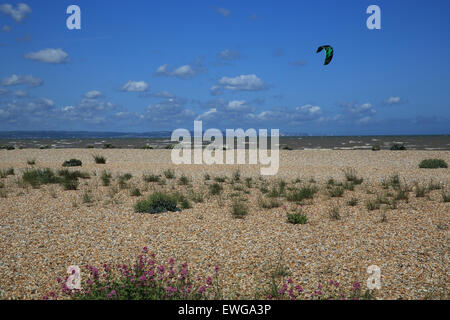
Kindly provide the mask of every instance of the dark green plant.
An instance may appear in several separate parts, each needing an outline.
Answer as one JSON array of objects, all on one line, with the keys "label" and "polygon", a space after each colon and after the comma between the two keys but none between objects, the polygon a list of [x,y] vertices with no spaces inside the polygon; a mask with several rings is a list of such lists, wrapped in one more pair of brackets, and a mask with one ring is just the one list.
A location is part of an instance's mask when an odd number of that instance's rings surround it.
[{"label": "dark green plant", "polygon": [[209,193],[212,195],[218,195],[223,191],[223,187],[218,183],[214,183],[209,186]]},{"label": "dark green plant", "polygon": [[246,204],[245,205],[242,201],[236,200],[238,201],[234,201],[232,205],[232,214],[233,218],[239,219],[243,219],[247,214],[248,216],[248,208]]},{"label": "dark green plant", "polygon": [[101,175],[100,177],[102,181],[104,187],[105,186],[109,186],[111,184],[112,174],[109,172],[105,170],[104,170]]},{"label": "dark green plant", "polygon": [[293,224],[306,224],[308,220],[307,215],[300,212],[295,212],[297,213],[288,213],[287,216],[287,222]]},{"label": "dark green plant", "polygon": [[174,179],[175,177],[175,172],[171,169],[167,169],[169,170],[166,170],[163,172],[165,177],[168,179]]},{"label": "dark green plant", "polygon": [[94,160],[96,164],[106,164],[106,158],[104,156],[98,155],[93,155]]},{"label": "dark green plant", "polygon": [[446,162],[444,160],[440,159],[425,159],[424,161],[423,159],[419,165],[419,168],[426,168],[430,169],[443,168],[448,168],[448,166]]},{"label": "dark green plant", "polygon": [[71,159],[66,161],[61,165],[64,167],[69,167],[82,166],[82,161],[77,159]]},{"label": "dark green plant", "polygon": [[287,195],[287,200],[293,202],[300,202],[306,199],[313,199],[314,196],[317,191],[317,188],[312,186],[304,186],[304,187],[291,193]]},{"label": "dark green plant", "polygon": [[137,202],[134,207],[135,212],[142,213],[148,213],[152,214],[171,211],[170,212],[180,211],[177,207],[178,199],[176,195],[167,194],[162,192],[155,192],[146,199]]},{"label": "dark green plant", "polygon": [[400,150],[406,150],[406,148],[404,144],[393,144],[390,149],[391,150],[395,151]]}]

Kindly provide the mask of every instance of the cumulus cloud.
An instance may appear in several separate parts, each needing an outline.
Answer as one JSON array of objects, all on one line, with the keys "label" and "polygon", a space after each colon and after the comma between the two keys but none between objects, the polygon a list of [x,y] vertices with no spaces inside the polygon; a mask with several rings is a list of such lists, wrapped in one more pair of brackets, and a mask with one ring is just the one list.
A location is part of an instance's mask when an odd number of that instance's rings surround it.
[{"label": "cumulus cloud", "polygon": [[36,78],[31,75],[18,75],[14,74],[9,77],[7,77],[3,78],[1,84],[4,86],[27,85],[31,87],[37,87],[42,85],[44,81],[42,79]]},{"label": "cumulus cloud", "polygon": [[402,104],[406,102],[405,100],[398,96],[392,96],[387,99],[383,101],[383,104],[388,105],[397,105]]},{"label": "cumulus cloud", "polygon": [[156,71],[156,75],[159,76],[172,76],[184,79],[190,78],[194,76],[198,73],[198,70],[194,69],[195,68],[190,65],[184,65],[174,69],[173,71],[169,71],[168,68],[168,64],[164,64],[159,67]]},{"label": "cumulus cloud", "polygon": [[13,92],[13,96],[19,98],[23,98],[28,96],[28,92],[23,90],[18,90]]},{"label": "cumulus cloud", "polygon": [[135,81],[129,80],[127,83],[122,86],[121,91],[126,92],[144,92],[148,91],[149,87],[149,85],[144,81]]},{"label": "cumulus cloud", "polygon": [[249,75],[241,75],[233,78],[229,77],[222,77],[215,86],[211,87],[211,94],[215,95],[219,93],[222,89],[234,91],[258,91],[266,89],[265,82],[253,74]]},{"label": "cumulus cloud", "polygon": [[102,97],[102,93],[101,92],[96,90],[91,90],[93,91],[90,91],[84,94],[84,97],[88,99],[96,99]]},{"label": "cumulus cloud", "polygon": [[343,108],[348,114],[358,116],[371,114],[375,114],[376,112],[371,103],[368,102],[363,104],[351,103],[345,103],[341,104],[341,108]]},{"label": "cumulus cloud", "polygon": [[31,13],[32,11],[30,7],[26,4],[22,3],[19,3],[15,8],[10,4],[1,4],[0,7],[0,12],[1,12],[5,15],[7,15],[14,19],[17,22],[21,22],[26,18],[27,14]]},{"label": "cumulus cloud", "polygon": [[25,55],[26,60],[27,59],[50,64],[59,64],[71,62],[68,54],[61,49],[56,49],[48,48],[36,52],[32,52]]},{"label": "cumulus cloud", "polygon": [[225,8],[219,7],[215,9],[217,10],[216,11],[222,15],[222,16],[227,17],[231,15],[231,11]]}]

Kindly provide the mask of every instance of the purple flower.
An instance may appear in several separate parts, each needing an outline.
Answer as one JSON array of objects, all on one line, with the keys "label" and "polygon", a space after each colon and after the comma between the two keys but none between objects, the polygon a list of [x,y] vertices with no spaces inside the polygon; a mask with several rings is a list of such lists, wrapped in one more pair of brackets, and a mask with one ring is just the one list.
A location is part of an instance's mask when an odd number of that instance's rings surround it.
[{"label": "purple flower", "polygon": [[219,270],[219,266],[215,266],[215,272],[218,272]]},{"label": "purple flower", "polygon": [[287,282],[290,284],[293,284],[293,281],[290,277]]},{"label": "purple flower", "polygon": [[201,295],[202,294],[206,291],[206,287],[205,286],[201,286],[198,291]]},{"label": "purple flower", "polygon": [[208,286],[212,285],[212,278],[211,277],[207,277],[206,283],[208,284],[206,285],[210,285]]},{"label": "purple flower", "polygon": [[355,282],[353,285],[353,289],[357,291],[361,289],[361,286],[359,282]]},{"label": "purple flower", "polygon": [[143,251],[142,249],[143,253],[147,253],[148,252],[148,248],[146,247],[147,246],[143,247]]},{"label": "purple flower", "polygon": [[299,293],[303,292],[303,288],[299,285],[298,285],[294,287],[296,288],[296,289]]},{"label": "purple flower", "polygon": [[176,262],[175,261],[172,257],[169,261],[169,264],[172,265]]}]

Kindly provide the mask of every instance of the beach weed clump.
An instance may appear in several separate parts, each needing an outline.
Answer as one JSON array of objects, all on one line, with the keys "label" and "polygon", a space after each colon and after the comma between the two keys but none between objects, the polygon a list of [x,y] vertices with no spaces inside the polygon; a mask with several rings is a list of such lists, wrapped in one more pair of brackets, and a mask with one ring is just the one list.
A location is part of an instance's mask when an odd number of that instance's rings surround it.
[{"label": "beach weed clump", "polygon": [[240,200],[237,200],[233,202],[232,207],[232,217],[236,219],[243,219],[244,217],[248,215],[248,206]]},{"label": "beach weed clump", "polygon": [[136,203],[134,207],[135,212],[142,213],[147,213],[154,214],[159,213],[171,211],[170,212],[180,211],[177,207],[178,199],[177,195],[170,194],[162,192],[155,192],[146,199],[145,200],[141,200]]},{"label": "beach weed clump", "polygon": [[104,156],[98,155],[93,155],[94,160],[96,164],[106,164],[106,158]]},{"label": "beach weed clump", "polygon": [[444,160],[440,159],[425,159],[420,162],[419,167],[420,168],[434,169],[441,168],[448,168],[448,165]]},{"label": "beach weed clump", "polygon": [[69,159],[71,160],[67,160],[61,165],[64,167],[71,167],[82,166],[82,161],[77,159]]}]

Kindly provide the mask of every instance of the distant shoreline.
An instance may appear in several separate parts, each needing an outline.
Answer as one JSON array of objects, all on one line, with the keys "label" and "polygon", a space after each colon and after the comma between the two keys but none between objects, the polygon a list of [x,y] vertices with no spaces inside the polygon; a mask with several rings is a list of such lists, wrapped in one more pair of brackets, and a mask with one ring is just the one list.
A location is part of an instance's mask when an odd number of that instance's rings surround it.
[{"label": "distant shoreline", "polygon": [[[281,136],[279,140],[281,150],[287,150],[332,149],[339,150],[372,150],[373,147],[379,147],[380,150],[389,150],[393,144],[404,145],[407,150],[450,150],[450,135],[397,135],[392,136]],[[171,141],[169,137],[93,137],[63,138],[59,137],[49,138],[19,138],[15,137],[5,138],[0,138],[0,147],[6,148],[7,146],[11,146],[15,149],[49,149],[82,148],[101,149],[105,148],[130,149],[168,149],[176,143]]]}]

